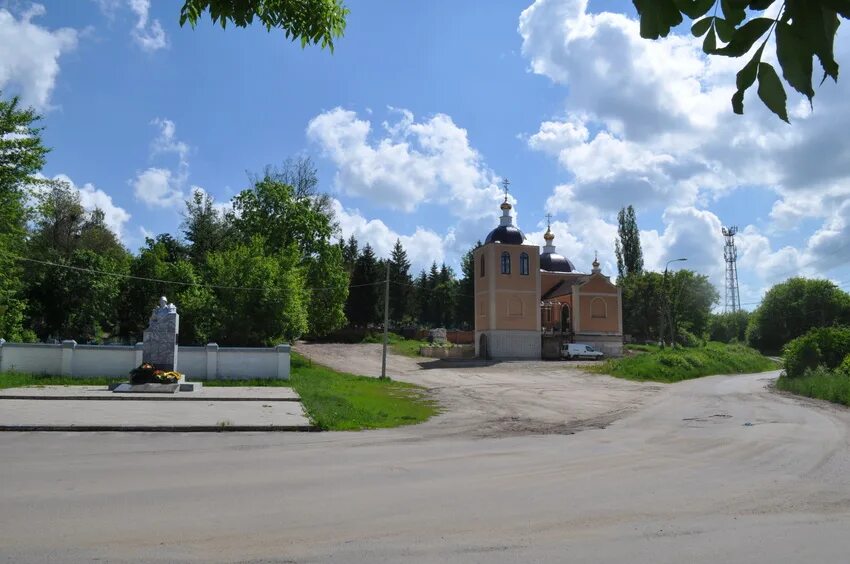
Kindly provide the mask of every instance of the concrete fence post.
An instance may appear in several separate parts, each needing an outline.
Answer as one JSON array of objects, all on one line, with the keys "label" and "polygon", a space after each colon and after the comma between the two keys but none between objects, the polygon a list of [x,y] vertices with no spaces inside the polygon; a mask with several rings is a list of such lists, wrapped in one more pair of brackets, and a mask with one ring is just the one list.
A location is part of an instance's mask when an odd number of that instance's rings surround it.
[{"label": "concrete fence post", "polygon": [[73,359],[74,353],[77,343],[73,340],[64,340],[61,345],[62,349],[61,354],[61,375],[66,376],[74,376],[73,371]]},{"label": "concrete fence post", "polygon": [[5,339],[1,338],[0,339],[0,372],[3,372],[4,367],[3,366],[3,345],[6,343]]},{"label": "concrete fence post", "polygon": [[135,344],[134,357],[134,365],[132,368],[140,367],[143,362],[143,358],[144,344],[143,342],[138,342]]},{"label": "concrete fence post", "polygon": [[288,380],[290,376],[290,354],[291,346],[288,344],[280,344],[275,347],[277,353],[278,365],[278,371],[277,375],[278,379]]},{"label": "concrete fence post", "polygon": [[206,354],[206,380],[213,380],[218,378],[218,358],[219,346],[215,343],[208,343],[205,348]]}]

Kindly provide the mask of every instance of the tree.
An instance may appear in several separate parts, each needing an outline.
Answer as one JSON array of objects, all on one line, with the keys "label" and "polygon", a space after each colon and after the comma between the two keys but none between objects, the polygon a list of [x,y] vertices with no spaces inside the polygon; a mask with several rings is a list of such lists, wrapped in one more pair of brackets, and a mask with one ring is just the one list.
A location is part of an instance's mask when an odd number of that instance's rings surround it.
[{"label": "tree", "polygon": [[643,272],[643,258],[639,231],[636,220],[636,216],[633,206],[629,206],[621,209],[618,214],[618,238],[615,242],[615,252],[617,260],[618,274],[618,280],[633,274],[639,274]]},{"label": "tree", "polygon": [[354,235],[351,235],[347,241],[340,240],[339,244],[341,249],[343,262],[346,269],[349,273],[353,272],[354,266],[359,255],[358,243]]},{"label": "tree", "polygon": [[300,40],[302,48],[309,44],[319,44],[333,52],[334,48],[334,39],[343,36],[349,11],[340,0],[185,0],[180,15],[181,27],[188,21],[193,28],[204,13],[208,10],[214,24],[219,23],[224,29],[228,22],[243,28],[253,23],[255,16],[269,32],[274,28],[282,28],[287,39]]},{"label": "tree", "polygon": [[707,277],[690,270],[683,269],[669,275],[671,296],[670,311],[671,323],[674,330],[672,341],[676,340],[676,335],[684,336],[689,334],[700,339],[707,331],[712,308],[719,301],[719,294]]},{"label": "tree", "polygon": [[185,201],[186,209],[183,215],[182,229],[185,238],[190,244],[189,253],[194,266],[202,266],[208,253],[222,250],[228,243],[231,235],[230,230],[230,223],[225,216],[215,206],[215,202],[213,197],[201,190],[194,190],[191,199]]},{"label": "tree", "polygon": [[24,251],[26,236],[26,192],[28,188],[44,182],[35,176],[44,165],[48,149],[42,144],[42,129],[36,125],[41,118],[32,108],[20,109],[18,96],[7,100],[0,97],[0,337],[10,340],[20,340],[27,338],[23,324],[26,304],[22,295],[23,288],[22,269],[16,257]]},{"label": "tree", "polygon": [[475,250],[481,246],[481,242],[477,240],[476,244],[465,253],[461,260],[461,266],[463,277],[457,282],[456,291],[455,314],[455,322],[457,326],[466,329],[472,328],[474,324],[474,262],[473,255]]},{"label": "tree", "polygon": [[661,331],[663,326],[662,313],[666,306],[664,290],[664,282],[662,274],[655,272],[645,272],[622,278],[618,283],[622,289],[623,331],[637,342],[658,342],[662,339]]},{"label": "tree", "polygon": [[[839,17],[850,18],[850,0],[786,0],[781,3],[776,19],[765,17],[764,12],[775,4],[776,0],[633,0],[640,17],[640,33],[642,37],[653,39],[667,36],[671,29],[684,21],[683,16],[695,21],[690,29],[695,37],[705,36],[703,47],[705,54],[729,57],[741,57],[749,53],[756,44],[760,42],[751,59],[738,73],[736,79],[736,91],[731,99],[733,112],[743,114],[744,93],[757,81],[759,97],[768,109],[788,123],[785,88],[773,65],[763,61],[765,48],[773,35],[775,39],[776,56],[786,83],[805,96],[811,102],[815,93],[812,86],[813,59],[817,58],[823,71],[822,83],[828,76],[837,82],[839,65],[834,58],[834,39],[840,23]],[[725,45],[718,47],[718,40]]]},{"label": "tree", "polygon": [[398,238],[390,256],[390,294],[389,313],[390,319],[395,325],[400,325],[410,317],[411,309],[412,280],[409,271],[411,265],[408,259],[407,254]]},{"label": "tree", "polygon": [[300,263],[305,266],[304,280],[311,287],[332,289],[311,292],[308,298],[308,331],[315,336],[322,336],[344,325],[345,319],[343,313],[347,297],[348,277],[341,250],[338,246],[331,244],[331,237],[339,231],[327,196],[315,192],[318,181],[315,168],[309,159],[287,160],[281,169],[266,168],[262,177],[254,178],[252,187],[241,192],[233,200],[233,211],[227,217],[233,228],[233,235],[247,244],[255,240],[261,241],[268,255],[288,253],[291,247],[297,251]]},{"label": "tree", "polygon": [[44,262],[28,268],[26,278],[29,324],[39,337],[71,338],[85,342],[101,339],[115,334],[120,326],[116,312],[123,282],[121,276],[127,273],[130,260],[129,254],[105,224],[104,215],[100,210],[86,211],[81,204],[79,192],[66,183],[57,182],[37,194],[27,255]]},{"label": "tree", "polygon": [[336,245],[329,245],[307,262],[307,283],[309,287],[308,331],[311,336],[324,336],[346,325],[345,307],[349,294],[349,275],[345,268],[341,249]]},{"label": "tree", "polygon": [[712,314],[709,320],[708,330],[709,340],[727,343],[737,342],[742,344],[746,339],[746,331],[749,320],[750,313],[743,310],[734,312],[730,312],[719,314]]},{"label": "tree", "polygon": [[296,339],[307,330],[309,296],[305,282],[305,268],[301,263],[299,252],[294,244],[275,253],[267,253],[262,238],[256,237],[245,243],[238,243],[224,250],[208,254],[206,269],[208,273],[207,282],[212,285],[215,298],[212,309],[207,314],[211,320],[210,337],[220,344],[234,346],[269,346]]},{"label": "tree", "polygon": [[796,277],[774,286],[766,293],[759,307],[752,313],[747,330],[747,340],[750,345],[764,352],[779,352],[786,343],[814,328],[819,327],[850,324],[850,295],[837,287],[831,281]]},{"label": "tree", "polygon": [[351,287],[349,291],[349,298],[346,305],[346,314],[350,322],[355,326],[366,327],[378,321],[379,289],[378,285],[380,274],[378,262],[371,246],[367,243],[363,248],[355,264],[351,279]]}]

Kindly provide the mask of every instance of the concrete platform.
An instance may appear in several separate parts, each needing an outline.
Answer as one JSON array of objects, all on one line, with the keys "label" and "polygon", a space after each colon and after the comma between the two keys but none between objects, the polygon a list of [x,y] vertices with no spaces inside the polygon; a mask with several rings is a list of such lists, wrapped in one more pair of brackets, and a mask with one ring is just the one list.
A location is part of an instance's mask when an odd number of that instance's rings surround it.
[{"label": "concrete platform", "polygon": [[269,431],[313,431],[318,430],[309,420],[295,392],[289,388],[270,387],[242,388],[229,387],[217,388],[204,388],[198,392],[171,395],[131,394],[113,394],[103,387],[83,386],[51,386],[39,388],[18,388],[3,390],[0,396],[0,431],[121,431],[172,432]]},{"label": "concrete platform", "polygon": [[36,386],[30,387],[11,388],[0,390],[0,399],[46,399],[101,400],[203,401],[287,401],[298,402],[300,398],[295,390],[289,387],[220,387],[206,386],[195,392],[177,392],[172,394],[126,393],[114,394],[105,386]]}]

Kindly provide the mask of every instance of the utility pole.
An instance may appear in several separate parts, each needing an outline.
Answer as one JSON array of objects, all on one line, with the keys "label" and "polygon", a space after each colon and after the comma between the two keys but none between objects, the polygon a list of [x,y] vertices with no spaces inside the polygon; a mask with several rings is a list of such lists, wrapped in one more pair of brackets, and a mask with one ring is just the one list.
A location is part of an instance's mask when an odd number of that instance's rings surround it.
[{"label": "utility pole", "polygon": [[386,275],[385,292],[384,315],[383,353],[382,360],[381,379],[386,379],[386,366],[388,342],[388,328],[389,306],[389,293],[390,271],[390,266],[391,262],[388,258],[386,262]]}]

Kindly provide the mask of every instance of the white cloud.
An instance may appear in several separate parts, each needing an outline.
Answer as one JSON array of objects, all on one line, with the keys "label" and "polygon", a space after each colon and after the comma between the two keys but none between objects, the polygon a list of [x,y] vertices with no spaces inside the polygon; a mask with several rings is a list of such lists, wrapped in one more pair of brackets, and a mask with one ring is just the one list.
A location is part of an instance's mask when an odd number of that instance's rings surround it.
[{"label": "white cloud", "polygon": [[125,224],[131,219],[131,215],[123,208],[115,204],[111,196],[102,190],[97,188],[91,183],[86,183],[81,186],[77,186],[67,175],[60,174],[53,177],[53,180],[63,182],[79,192],[81,204],[85,210],[90,211],[97,209],[101,210],[104,214],[104,222],[120,239],[124,239],[125,234],[124,231]]},{"label": "white cloud", "polygon": [[20,94],[23,103],[43,110],[49,108],[51,95],[60,69],[59,58],[76,47],[79,34],[76,30],[68,28],[51,30],[33,23],[33,19],[44,14],[46,10],[41,4],[32,4],[30,8],[17,18],[8,10],[0,8],[0,89]]},{"label": "white cloud", "polygon": [[159,133],[151,143],[151,156],[172,155],[177,156],[178,161],[176,169],[157,167],[150,167],[138,173],[134,179],[129,182],[133,188],[135,197],[150,207],[170,207],[178,205],[184,201],[186,197],[185,187],[188,179],[189,171],[188,155],[191,150],[187,144],[177,139],[176,134],[176,127],[173,121],[163,118],[157,118],[150,123],[159,127]]},{"label": "white cloud", "polygon": [[[802,271],[814,274],[850,264],[850,208],[844,206],[850,197],[850,140],[845,131],[850,118],[846,82],[819,86],[813,112],[797,93],[789,91],[790,127],[771,115],[756,98],[755,87],[747,94],[745,116],[734,116],[729,103],[741,59],[705,56],[700,49],[701,41],[685,33],[653,41],[641,39],[637,19],[621,13],[588,13],[588,0],[537,0],[520,15],[519,30],[530,71],[565,87],[564,113],[542,121],[537,132],[526,137],[529,147],[555,157],[570,177],[554,188],[546,208],[573,218],[588,216],[611,217],[619,207],[632,203],[640,210],[664,208],[664,232],[641,232],[648,264],[663,269],[663,261],[677,252],[689,256],[689,267],[703,269],[722,288],[722,245],[717,214],[705,209],[720,197],[742,187],[759,188],[777,193],[767,230],[750,226],[741,233],[743,275],[765,281]],[[775,252],[767,234],[776,234],[809,218],[821,219],[824,224],[812,234],[800,238],[798,247],[782,246]],[[850,56],[843,25],[836,38],[836,58]]]},{"label": "white cloud", "polygon": [[367,198],[376,203],[409,212],[426,202],[447,204],[455,215],[479,217],[492,214],[493,203],[499,198],[498,178],[487,168],[478,152],[470,146],[466,130],[457,126],[449,115],[442,114],[417,122],[413,114],[407,110],[389,109],[401,116],[395,123],[383,122],[384,135],[376,140],[372,140],[372,123],[358,117],[355,112],[338,107],[313,118],[308,124],[307,135],[338,168],[334,186],[343,193]]},{"label": "white cloud", "polygon": [[366,219],[357,209],[346,209],[338,200],[332,199],[332,208],[340,227],[342,235],[346,239],[352,235],[357,239],[361,247],[369,242],[378,257],[385,258],[389,256],[396,241],[400,240],[406,251],[412,266],[411,271],[415,273],[422,269],[427,269],[434,260],[439,264],[446,260],[446,248],[452,245],[454,241],[453,233],[449,233],[443,237],[431,230],[417,226],[413,233],[407,235],[396,232],[391,229],[382,221],[378,219]]},{"label": "white cloud", "polygon": [[176,205],[183,201],[184,197],[181,187],[182,183],[180,178],[173,175],[171,170],[161,168],[151,167],[139,173],[132,183],[136,198],[152,207],[168,207]]},{"label": "white cloud", "polygon": [[151,52],[166,48],[168,45],[168,39],[158,19],[149,20],[150,0],[129,0],[129,6],[138,19],[131,33],[135,43],[145,51]]}]

